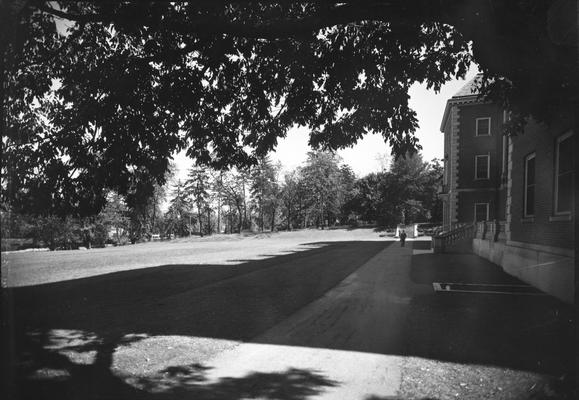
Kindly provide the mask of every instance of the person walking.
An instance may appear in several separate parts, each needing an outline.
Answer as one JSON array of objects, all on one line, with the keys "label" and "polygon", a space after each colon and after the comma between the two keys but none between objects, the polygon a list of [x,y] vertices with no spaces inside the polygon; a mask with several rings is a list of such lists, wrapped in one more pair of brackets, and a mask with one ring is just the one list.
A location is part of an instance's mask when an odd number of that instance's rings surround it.
[{"label": "person walking", "polygon": [[405,230],[401,230],[399,234],[401,245],[401,247],[405,247],[405,240],[407,236]]}]

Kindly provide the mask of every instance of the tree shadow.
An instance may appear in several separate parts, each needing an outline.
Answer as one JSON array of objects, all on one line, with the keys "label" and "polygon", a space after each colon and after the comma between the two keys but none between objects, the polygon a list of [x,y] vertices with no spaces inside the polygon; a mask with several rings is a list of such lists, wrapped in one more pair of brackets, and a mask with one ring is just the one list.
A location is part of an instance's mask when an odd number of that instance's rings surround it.
[{"label": "tree shadow", "polygon": [[[304,399],[334,384],[315,371],[289,369],[283,373],[251,375],[214,382],[206,380],[207,366],[200,363],[176,364],[164,368],[158,380],[139,376],[140,381],[128,382],[113,372],[115,350],[150,337],[174,335],[222,339],[229,341],[249,341],[323,295],[392,242],[350,242],[311,243],[312,247],[299,252],[233,265],[167,265],[29,287],[3,289],[3,305],[9,304],[11,317],[6,335],[3,379],[15,398],[45,398],[82,399],[87,398],[172,399],[186,392],[185,398],[216,399],[239,398],[238,394],[275,399]],[[415,285],[430,288],[429,293],[413,294],[407,289],[385,285],[384,292],[408,290],[408,301],[394,301],[385,312],[402,315],[399,339],[391,345],[342,343],[324,346],[331,349],[422,357],[454,362],[484,364],[557,374],[568,372],[574,340],[569,309],[552,298],[440,295],[431,291],[432,281],[477,282],[517,282],[494,266],[464,256],[440,259],[420,255],[413,256],[410,271],[397,271]],[[317,347],[310,338],[296,341],[285,338],[271,344]]]},{"label": "tree shadow", "polygon": [[319,372],[306,369],[290,368],[284,371],[267,373],[261,372],[254,372],[241,377],[223,377],[211,382],[206,375],[210,368],[200,364],[191,364],[193,365],[169,367],[158,375],[140,379],[137,385],[141,387],[148,393],[155,393],[161,399],[185,398],[200,399],[224,399],[257,398],[287,400],[303,400],[316,395],[327,389],[340,385],[336,381],[329,379]]},{"label": "tree shadow", "polygon": [[[409,400],[402,397],[396,396],[387,396],[385,397],[372,395],[372,396],[367,397],[363,400]],[[411,400],[439,400],[436,398],[429,397],[426,397],[422,398],[414,398]]]},{"label": "tree shadow", "polygon": [[[199,363],[170,366],[154,374],[135,378],[117,376],[110,367],[115,347],[112,341],[96,346],[97,358],[93,364],[80,364],[73,362],[64,355],[48,351],[41,347],[31,350],[35,352],[34,365],[28,365],[28,371],[19,371],[18,380],[11,389],[4,393],[15,399],[111,399],[174,400],[172,399],[225,400],[244,398],[257,398],[283,400],[305,400],[339,384],[317,371],[297,368],[289,368],[285,371],[268,373],[255,372],[239,377],[223,377],[216,380],[208,380],[207,373],[211,368]],[[60,375],[55,374],[60,371]]]},{"label": "tree shadow", "polygon": [[119,347],[133,344],[152,336],[175,335],[247,341],[321,296],[366,262],[371,257],[385,247],[383,242],[332,242],[318,244],[313,248],[268,259],[253,260],[237,265],[169,265],[33,286],[4,289],[2,293],[4,304],[10,304],[10,317],[3,366],[6,371],[2,378],[13,398],[155,398],[173,395],[185,385],[193,390],[191,398],[238,398],[236,393],[283,399],[304,399],[333,383],[314,371],[293,369],[277,374],[253,374],[243,378],[232,378],[215,383],[203,382],[200,366],[174,366],[163,371],[171,386],[152,397],[148,397],[150,386],[137,389],[112,373],[113,357]]}]

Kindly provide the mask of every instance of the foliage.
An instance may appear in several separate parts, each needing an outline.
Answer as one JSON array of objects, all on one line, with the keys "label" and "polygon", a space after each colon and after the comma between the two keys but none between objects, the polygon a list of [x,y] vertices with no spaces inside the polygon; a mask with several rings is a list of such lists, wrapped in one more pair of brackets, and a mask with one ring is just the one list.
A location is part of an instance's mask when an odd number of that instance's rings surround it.
[{"label": "foliage", "polygon": [[339,180],[339,186],[337,202],[339,206],[340,212],[338,218],[341,224],[346,224],[350,222],[351,215],[351,211],[348,206],[355,194],[355,185],[357,178],[351,167],[346,164],[340,165]]},{"label": "foliage", "polygon": [[300,190],[300,182],[299,171],[292,171],[284,175],[284,180],[280,192],[282,208],[282,214],[285,218],[286,222],[285,228],[289,231],[293,229],[295,222],[300,210],[299,206],[301,202],[302,198]]},{"label": "foliage", "polygon": [[125,199],[117,193],[111,192],[107,197],[107,204],[98,216],[97,224],[103,228],[99,228],[100,233],[104,230],[106,233],[106,239],[108,239],[108,232],[112,231],[114,236],[113,238],[116,244],[121,243],[124,238],[126,238],[130,228],[129,210],[125,203]]},{"label": "foliage", "polygon": [[250,174],[251,182],[250,193],[254,200],[254,209],[258,212],[257,223],[262,232],[264,229],[266,216],[269,216],[269,224],[272,231],[275,229],[275,218],[279,202],[278,198],[280,189],[277,180],[278,171],[280,167],[273,165],[269,157],[262,157],[259,161],[257,165],[252,168]]},{"label": "foliage", "polygon": [[21,237],[34,237],[38,245],[45,243],[52,248],[72,248],[82,245],[87,247],[102,246],[109,240],[117,244],[148,238],[156,231],[164,236],[174,235],[183,236],[192,234],[194,224],[200,223],[201,233],[211,233],[214,226],[222,233],[221,227],[225,224],[225,231],[231,233],[253,228],[274,230],[280,227],[287,229],[315,227],[322,228],[339,224],[378,223],[386,227],[403,221],[411,222],[439,221],[441,217],[441,205],[437,190],[442,173],[442,167],[438,159],[426,164],[419,155],[396,160],[389,171],[374,173],[358,179],[349,166],[341,163],[341,159],[331,152],[310,152],[305,163],[294,170],[286,172],[282,181],[278,181],[279,166],[274,166],[268,158],[263,158],[255,168],[245,170],[216,171],[194,166],[190,171],[187,182],[174,181],[165,216],[161,215],[160,206],[165,200],[165,188],[156,186],[151,197],[130,206],[127,197],[111,191],[107,196],[105,208],[96,217],[76,218],[51,215],[45,217],[25,216],[15,213],[2,212],[2,224],[3,234],[17,225]]},{"label": "foliage", "polygon": [[[239,232],[250,227],[247,210],[247,199],[248,183],[250,180],[250,173],[246,170],[230,170],[220,175],[219,179],[216,183],[216,189],[224,203],[226,207],[226,226],[231,234],[234,231]],[[235,225],[234,220],[238,220]]]},{"label": "foliage", "polygon": [[[352,145],[368,131],[380,132],[391,144],[395,153],[402,154],[417,149],[415,112],[409,107],[407,90],[413,82],[425,82],[436,89],[453,76],[463,76],[470,61],[467,41],[448,25],[432,20],[409,20],[402,23],[357,18],[338,24],[328,22],[297,35],[246,34],[214,29],[198,20],[263,24],[280,19],[304,19],[324,11],[325,5],[313,2],[304,7],[283,2],[283,6],[258,4],[209,6],[205,3],[61,3],[60,12],[52,6],[29,2],[22,11],[14,40],[3,48],[7,86],[3,101],[7,111],[2,137],[5,162],[2,196],[22,212],[93,215],[104,206],[106,188],[128,195],[134,182],[148,176],[147,186],[164,183],[170,154],[187,146],[189,155],[201,163],[218,167],[251,165],[267,154],[295,123],[309,128],[311,146],[334,150]],[[54,14],[71,21],[64,36],[54,22]]]},{"label": "foliage", "polygon": [[11,238],[26,238],[30,236],[33,228],[33,224],[30,217],[28,216],[16,213],[9,210],[4,211],[0,211],[0,226],[2,239]]},{"label": "foliage", "polygon": [[191,227],[192,215],[192,203],[184,184],[178,179],[174,185],[169,203],[169,207],[165,215],[166,227],[165,234],[174,234],[178,236],[184,236],[189,235],[192,231]]},{"label": "foliage", "polygon": [[82,242],[80,226],[76,220],[71,217],[61,218],[57,216],[47,216],[45,217],[38,217],[35,221],[34,233],[33,234],[36,242],[42,242],[52,250],[56,250],[57,248],[70,249]]},{"label": "foliage", "polygon": [[356,181],[351,195],[352,197],[346,205],[346,208],[349,213],[354,213],[360,220],[368,222],[373,222],[379,219],[378,205],[380,197],[380,191],[378,190],[384,173],[371,173]]},{"label": "foliage", "polygon": [[315,222],[316,226],[323,227],[329,224],[334,224],[339,214],[340,171],[339,160],[335,154],[328,152],[309,152],[307,158],[305,165],[302,170],[304,182],[308,192],[308,201],[309,215]]},{"label": "foliage", "polygon": [[357,181],[355,185],[354,194],[348,205],[348,210],[357,213],[363,221],[376,221],[382,226],[390,226],[400,223],[436,221],[440,221],[442,207],[437,195],[438,186],[442,175],[442,168],[437,159],[430,163],[425,163],[419,153],[411,157],[400,158],[392,164],[390,171],[371,174]]},{"label": "foliage", "polygon": [[[161,210],[161,206],[165,201],[167,194],[165,185],[160,185],[143,171],[139,171],[132,179],[127,193],[125,197],[125,202],[128,209],[127,215],[130,222],[128,229],[131,242],[134,242],[145,239],[153,233],[160,233],[164,228],[163,215]],[[171,168],[165,177],[172,179],[173,171]]]},{"label": "foliage", "polygon": [[171,154],[183,148],[200,163],[218,167],[251,165],[267,154],[294,124],[309,127],[312,147],[333,150],[350,146],[369,131],[380,132],[399,156],[417,149],[415,112],[408,106],[408,88],[415,82],[423,82],[435,90],[451,78],[463,76],[474,57],[482,71],[481,94],[515,112],[509,131],[518,131],[529,115],[549,123],[561,112],[574,111],[577,99],[575,2],[562,0],[513,2],[509,0],[446,2],[412,0],[380,2],[311,0],[298,3],[282,0],[275,2],[77,2],[7,1],[0,3],[0,51],[2,55],[2,199],[23,213],[92,216],[103,208],[109,188],[127,196],[135,182],[148,178],[147,186],[164,184]]},{"label": "foliage", "polygon": [[[186,180],[184,189],[187,195],[190,196],[197,209],[197,221],[199,225],[199,231],[201,236],[205,233],[211,233],[208,229],[210,226],[210,219],[205,217],[204,211],[208,209],[209,205],[209,197],[210,177],[206,169],[202,167],[192,167],[189,171],[187,180]],[[206,223],[203,225],[203,219],[206,219]]]}]

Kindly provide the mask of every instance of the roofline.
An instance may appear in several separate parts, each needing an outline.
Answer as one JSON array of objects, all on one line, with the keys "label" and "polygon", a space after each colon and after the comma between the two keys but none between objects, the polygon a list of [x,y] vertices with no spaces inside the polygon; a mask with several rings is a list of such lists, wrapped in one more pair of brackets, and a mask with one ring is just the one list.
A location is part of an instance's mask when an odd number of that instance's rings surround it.
[{"label": "roofline", "polygon": [[479,103],[485,103],[486,101],[479,99],[478,94],[465,96],[457,97],[453,97],[447,100],[440,127],[440,132],[444,132],[444,127],[449,116],[451,106],[460,104]]}]

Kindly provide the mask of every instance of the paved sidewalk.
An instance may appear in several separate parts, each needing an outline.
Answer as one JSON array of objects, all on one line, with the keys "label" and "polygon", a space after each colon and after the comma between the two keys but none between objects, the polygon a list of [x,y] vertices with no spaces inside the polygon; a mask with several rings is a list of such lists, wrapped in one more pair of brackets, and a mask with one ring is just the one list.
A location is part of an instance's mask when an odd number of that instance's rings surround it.
[{"label": "paved sidewalk", "polygon": [[[395,396],[400,390],[402,357],[392,355],[405,339],[399,335],[405,316],[403,309],[412,300],[408,295],[409,286],[415,286],[412,290],[431,291],[430,288],[412,284],[407,278],[413,249],[393,244],[378,254],[325,295],[253,340],[219,356],[210,363],[211,371],[209,377],[214,380],[241,377],[256,373],[269,374],[273,372],[286,373],[299,370],[317,374],[327,383],[314,397],[321,399],[362,399],[374,396]],[[404,307],[391,307],[393,303]]]},{"label": "paved sidewalk", "polygon": [[460,282],[515,283],[516,279],[504,274],[498,267],[472,254],[446,255],[422,253],[413,255],[413,247],[422,248],[423,244],[416,242],[403,248],[397,243],[390,245],[320,298],[254,339],[220,355],[208,363],[210,381],[276,374],[293,380],[313,383],[305,397],[318,399],[421,398],[487,398],[506,399],[522,395],[543,394],[553,390],[549,386],[550,376],[559,376],[565,368],[564,346],[570,344],[560,325],[553,327],[553,312],[560,304],[549,297],[534,298],[515,296],[436,294],[432,287],[432,280],[443,279]]}]

